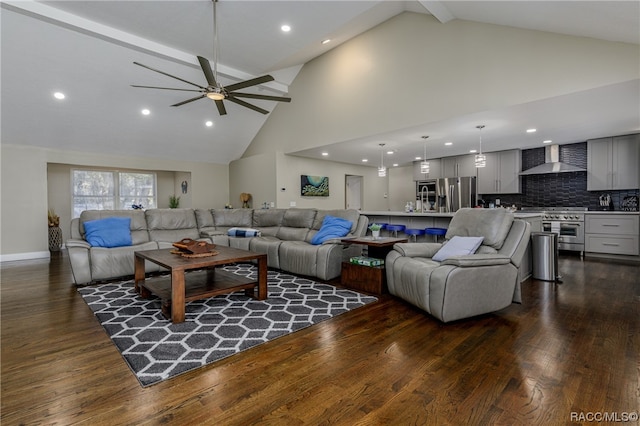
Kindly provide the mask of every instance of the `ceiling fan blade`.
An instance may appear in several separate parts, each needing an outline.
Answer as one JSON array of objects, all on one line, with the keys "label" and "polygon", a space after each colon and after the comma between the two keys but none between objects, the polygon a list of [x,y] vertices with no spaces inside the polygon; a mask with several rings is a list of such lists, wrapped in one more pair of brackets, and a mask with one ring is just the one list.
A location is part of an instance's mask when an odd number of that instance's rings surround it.
[{"label": "ceiling fan blade", "polygon": [[206,97],[207,96],[203,94],[203,95],[193,98],[187,100],[171,105],[172,107],[176,107],[201,99]]},{"label": "ceiling fan blade", "polygon": [[167,76],[178,80],[197,87],[201,89],[206,90],[206,88],[194,83],[188,81],[183,79],[164,72],[153,68],[142,64],[137,62],[133,62],[134,64],[150,70]]},{"label": "ceiling fan blade", "polygon": [[196,56],[204,73],[207,81],[209,85],[214,87],[218,87],[216,82],[215,77],[211,68],[210,62],[205,58],[200,56]]},{"label": "ceiling fan blade", "polygon": [[228,100],[235,103],[263,114],[267,114],[270,112],[261,108],[246,102],[240,99],[237,99],[232,97],[228,97],[227,100]]},{"label": "ceiling fan blade", "polygon": [[259,77],[230,85],[224,88],[229,92],[239,89],[261,84],[272,81],[275,79],[270,75],[267,75]]},{"label": "ceiling fan blade", "polygon": [[172,88],[160,87],[152,86],[132,85],[130,87],[141,88],[157,89],[168,90],[184,91],[193,92],[203,92],[203,90],[188,89]]},{"label": "ceiling fan blade", "polygon": [[228,94],[231,97],[242,97],[254,99],[268,100],[273,101],[287,102],[291,102],[291,98],[285,97],[272,96],[247,93],[233,92]]},{"label": "ceiling fan blade", "polygon": [[216,106],[220,115],[226,115],[227,113],[226,109],[222,100],[218,100],[220,101],[215,101]]}]

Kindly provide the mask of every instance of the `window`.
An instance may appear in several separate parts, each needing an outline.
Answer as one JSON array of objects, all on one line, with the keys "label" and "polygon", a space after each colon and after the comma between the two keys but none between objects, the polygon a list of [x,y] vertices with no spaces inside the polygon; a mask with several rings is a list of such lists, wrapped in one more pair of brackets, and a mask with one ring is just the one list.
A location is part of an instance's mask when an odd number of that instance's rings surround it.
[{"label": "window", "polygon": [[133,209],[132,205],[141,205],[145,208],[157,208],[156,197],[156,173],[106,171],[98,170],[72,170],[72,202],[73,218],[79,217],[83,210]]}]

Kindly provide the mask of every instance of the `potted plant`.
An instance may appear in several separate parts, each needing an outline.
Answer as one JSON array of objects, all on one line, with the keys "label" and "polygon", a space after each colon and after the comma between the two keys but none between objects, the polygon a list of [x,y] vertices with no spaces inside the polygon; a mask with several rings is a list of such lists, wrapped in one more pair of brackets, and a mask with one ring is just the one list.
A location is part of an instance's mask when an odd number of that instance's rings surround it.
[{"label": "potted plant", "polygon": [[179,207],[180,197],[178,196],[173,195],[169,197],[169,208],[170,208],[174,209]]},{"label": "potted plant", "polygon": [[380,224],[372,223],[369,227],[372,233],[372,235],[374,239],[378,239],[380,235],[380,231],[382,227]]}]

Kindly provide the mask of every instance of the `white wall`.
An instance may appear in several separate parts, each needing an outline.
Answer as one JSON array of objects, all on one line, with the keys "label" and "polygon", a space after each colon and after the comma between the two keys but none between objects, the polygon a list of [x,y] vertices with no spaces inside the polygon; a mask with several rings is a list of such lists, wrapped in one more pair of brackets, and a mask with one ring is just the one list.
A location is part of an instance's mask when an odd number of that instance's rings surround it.
[{"label": "white wall", "polygon": [[[0,181],[2,193],[0,211],[0,261],[48,256],[47,213],[50,197],[55,197],[61,189],[56,190],[56,194],[48,194],[48,164],[53,163],[145,170],[181,171],[191,174],[191,203],[193,208],[223,208],[229,197],[228,166],[203,163],[199,163],[119,156],[108,156],[73,151],[53,150],[2,143],[1,148],[1,166]],[[64,208],[60,207],[55,210],[65,214]]]},{"label": "white wall", "polygon": [[[245,157],[275,151],[287,153],[457,117],[461,115],[496,109],[626,81],[638,78],[639,50],[637,45],[614,42],[456,20],[442,24],[430,15],[410,13],[403,13],[315,59],[305,65],[289,88],[292,103],[278,105],[246,151]],[[372,153],[378,148],[374,142]]]}]

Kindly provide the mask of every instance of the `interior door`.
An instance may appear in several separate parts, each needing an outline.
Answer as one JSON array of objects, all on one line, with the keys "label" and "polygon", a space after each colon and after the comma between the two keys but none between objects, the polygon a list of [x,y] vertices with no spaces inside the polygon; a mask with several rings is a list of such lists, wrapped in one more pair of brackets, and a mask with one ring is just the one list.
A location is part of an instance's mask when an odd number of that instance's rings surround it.
[{"label": "interior door", "polygon": [[345,209],[352,209],[361,210],[362,202],[362,187],[363,177],[354,175],[345,175]]}]

